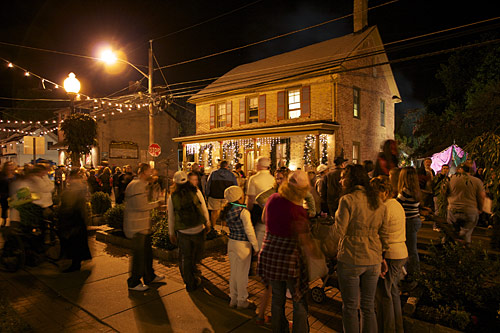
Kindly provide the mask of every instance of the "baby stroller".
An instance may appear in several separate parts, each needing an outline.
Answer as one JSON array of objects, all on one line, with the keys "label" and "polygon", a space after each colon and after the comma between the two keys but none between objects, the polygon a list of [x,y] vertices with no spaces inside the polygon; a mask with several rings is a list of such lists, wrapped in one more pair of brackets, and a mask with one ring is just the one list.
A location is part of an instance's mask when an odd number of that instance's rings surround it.
[{"label": "baby stroller", "polygon": [[334,224],[335,222],[333,217],[330,216],[326,217],[318,217],[311,220],[311,232],[313,238],[319,241],[321,251],[322,251],[325,256],[328,269],[328,274],[324,277],[322,277],[322,285],[311,288],[311,296],[314,302],[321,303],[325,300],[327,288],[338,288],[338,284],[336,272],[337,260],[336,261],[339,240],[333,231]]}]

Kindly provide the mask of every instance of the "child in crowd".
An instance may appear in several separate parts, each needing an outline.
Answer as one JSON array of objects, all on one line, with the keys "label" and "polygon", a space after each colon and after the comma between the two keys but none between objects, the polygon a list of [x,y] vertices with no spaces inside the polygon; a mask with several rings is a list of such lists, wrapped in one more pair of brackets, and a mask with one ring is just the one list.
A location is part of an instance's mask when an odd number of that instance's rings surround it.
[{"label": "child in crowd", "polygon": [[251,221],[251,217],[250,213],[243,204],[244,200],[244,193],[240,186],[230,186],[224,192],[224,197],[228,202],[221,213],[221,219],[225,220],[229,228],[228,255],[231,268],[229,285],[230,289],[230,307],[237,307],[242,310],[249,307],[251,303],[247,300],[248,296],[247,288],[248,284],[248,275],[251,262],[252,247],[256,255],[259,249],[254,229]]}]

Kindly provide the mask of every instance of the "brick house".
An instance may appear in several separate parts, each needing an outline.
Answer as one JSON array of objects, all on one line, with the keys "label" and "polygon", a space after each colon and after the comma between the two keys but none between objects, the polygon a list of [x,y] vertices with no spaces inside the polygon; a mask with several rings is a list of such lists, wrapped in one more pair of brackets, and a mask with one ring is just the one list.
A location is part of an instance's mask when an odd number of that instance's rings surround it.
[{"label": "brick house", "polygon": [[184,161],[195,161],[207,166],[215,166],[218,160],[226,159],[233,163],[238,161],[244,164],[247,171],[253,169],[255,159],[259,156],[270,156],[275,167],[287,165],[292,169],[325,163],[331,166],[335,157],[342,153],[352,162],[359,163],[367,159],[374,160],[384,140],[394,138],[394,104],[400,102],[400,97],[377,26],[367,27],[367,0],[354,0],[354,33],[239,66],[225,74],[189,99],[196,107],[196,135],[174,138],[175,142],[182,142]]}]

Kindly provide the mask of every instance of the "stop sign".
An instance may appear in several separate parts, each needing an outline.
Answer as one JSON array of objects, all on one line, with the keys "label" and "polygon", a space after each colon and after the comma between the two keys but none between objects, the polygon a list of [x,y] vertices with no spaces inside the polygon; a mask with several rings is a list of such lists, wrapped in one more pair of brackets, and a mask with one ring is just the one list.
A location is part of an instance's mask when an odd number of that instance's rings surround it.
[{"label": "stop sign", "polygon": [[158,157],[161,153],[161,149],[160,145],[154,143],[150,145],[148,150],[149,154],[153,157]]}]

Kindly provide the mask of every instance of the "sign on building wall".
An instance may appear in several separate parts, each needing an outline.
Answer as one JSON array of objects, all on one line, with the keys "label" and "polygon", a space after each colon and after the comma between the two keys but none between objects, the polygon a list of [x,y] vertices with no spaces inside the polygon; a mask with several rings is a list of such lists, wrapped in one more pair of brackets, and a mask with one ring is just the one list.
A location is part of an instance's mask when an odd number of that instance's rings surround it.
[{"label": "sign on building wall", "polygon": [[139,152],[138,144],[133,142],[128,142],[122,141],[120,142],[111,142],[109,146],[109,158],[133,159],[139,159]]}]

